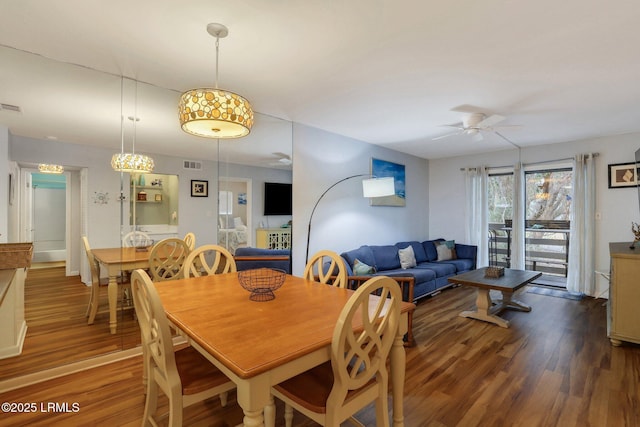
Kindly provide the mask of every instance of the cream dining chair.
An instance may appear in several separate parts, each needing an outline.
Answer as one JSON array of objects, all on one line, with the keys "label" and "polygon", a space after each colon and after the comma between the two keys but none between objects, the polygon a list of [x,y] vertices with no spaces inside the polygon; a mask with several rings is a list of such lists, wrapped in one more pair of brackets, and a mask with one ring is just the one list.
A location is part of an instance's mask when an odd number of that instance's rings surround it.
[{"label": "cream dining chair", "polygon": [[[99,264],[95,258],[92,251],[87,237],[82,235],[82,240],[90,269],[91,275],[90,297],[86,313],[87,321],[89,325],[93,324],[96,316],[98,312],[100,295],[100,285],[106,286],[109,283],[107,278],[102,279],[101,281]],[[123,284],[125,276],[124,276],[118,281],[119,285]]]},{"label": "cream dining chair", "polygon": [[132,288],[134,305],[141,332],[144,362],[147,381],[146,398],[142,426],[158,425],[156,419],[159,389],[169,398],[169,417],[168,426],[182,426],[183,408],[220,394],[222,406],[226,406],[226,393],[235,388],[235,384],[196,350],[190,346],[175,351],[167,317],[154,285],[144,270],[138,269],[132,273]]},{"label": "cream dining chair", "polygon": [[183,239],[177,238],[168,238],[160,241],[151,248],[149,255],[149,268],[153,281],[161,281],[172,280],[182,278],[182,272],[184,264],[188,256],[191,251]]},{"label": "cream dining chair", "polygon": [[192,250],[195,248],[195,234],[191,232],[188,232],[184,237],[183,239],[191,251]]},{"label": "cream dining chair", "polygon": [[197,277],[205,275],[228,273],[237,271],[235,260],[229,251],[223,247],[218,245],[203,245],[192,251],[186,259],[182,273],[182,277],[187,278],[194,276]]},{"label": "cream dining chair", "polygon": [[[397,282],[387,276],[378,276],[369,280],[356,290],[342,310],[335,327],[331,344],[331,361],[323,364],[272,387],[272,395],[285,402],[285,426],[291,427],[295,409],[323,426],[337,427],[348,418],[354,424],[362,426],[352,415],[375,401],[376,425],[389,427],[388,396],[388,374],[386,364],[392,345],[398,331],[402,298]],[[275,426],[275,412],[272,400],[265,412],[271,418],[265,424]],[[368,316],[361,315],[368,311]]]},{"label": "cream dining chair", "polygon": [[337,287],[343,288],[347,287],[347,271],[343,260],[341,256],[333,251],[325,250],[321,250],[312,256],[305,266],[303,277],[310,280],[315,280],[325,284],[329,283]]},{"label": "cream dining chair", "polygon": [[123,237],[122,241],[123,247],[136,247],[149,246],[153,244],[153,241],[147,233],[135,230],[128,233]]}]

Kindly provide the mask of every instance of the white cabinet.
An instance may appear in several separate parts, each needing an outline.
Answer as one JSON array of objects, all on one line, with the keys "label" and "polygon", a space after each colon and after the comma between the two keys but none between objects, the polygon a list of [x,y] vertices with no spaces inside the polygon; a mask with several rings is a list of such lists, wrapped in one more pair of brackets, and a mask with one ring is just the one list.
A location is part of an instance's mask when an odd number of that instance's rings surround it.
[{"label": "white cabinet", "polygon": [[609,298],[607,308],[607,319],[608,335],[613,346],[619,346],[623,341],[635,343],[640,343],[640,247],[629,249],[630,242],[619,242],[610,244],[611,270]]},{"label": "white cabinet", "polygon": [[256,247],[260,248],[275,249],[291,249],[291,228],[259,228],[256,232]]},{"label": "white cabinet", "polygon": [[15,269],[4,269],[0,270],[0,326],[0,359],[6,358],[19,355],[22,351],[22,347],[26,333],[27,327],[25,319],[24,298],[24,284],[27,268],[17,268]]}]

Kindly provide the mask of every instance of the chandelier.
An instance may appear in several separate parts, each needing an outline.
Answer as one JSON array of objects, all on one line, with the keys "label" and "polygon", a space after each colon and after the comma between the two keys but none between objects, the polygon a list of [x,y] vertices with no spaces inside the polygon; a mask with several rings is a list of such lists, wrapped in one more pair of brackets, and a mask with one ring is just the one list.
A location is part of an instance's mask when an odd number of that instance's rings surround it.
[{"label": "chandelier", "polygon": [[112,156],[111,165],[114,170],[119,172],[140,173],[149,173],[153,171],[154,165],[153,159],[145,155],[130,153],[117,153]]},{"label": "chandelier", "polygon": [[55,174],[62,174],[64,171],[64,167],[60,165],[50,164],[39,164],[38,169],[40,173]]},{"label": "chandelier", "polygon": [[245,136],[250,132],[254,119],[252,108],[249,102],[241,96],[229,91],[218,89],[218,71],[219,39],[228,36],[228,30],[226,26],[216,23],[207,24],[207,32],[216,38],[216,73],[215,88],[199,88],[188,90],[181,95],[178,106],[179,118],[182,129],[186,132],[197,136],[222,139],[227,138],[237,138]]},{"label": "chandelier", "polygon": [[[149,173],[153,171],[154,167],[154,162],[151,157],[144,155],[135,153],[136,131],[136,123],[141,120],[136,115],[127,117],[133,124],[132,151],[131,153],[124,152],[124,117],[121,116],[121,127],[122,151],[113,155],[111,161],[111,165],[115,172],[127,172],[132,174]],[[135,81],[135,92],[134,113],[137,114],[137,81]],[[121,103],[124,98],[124,77],[121,81]]]}]

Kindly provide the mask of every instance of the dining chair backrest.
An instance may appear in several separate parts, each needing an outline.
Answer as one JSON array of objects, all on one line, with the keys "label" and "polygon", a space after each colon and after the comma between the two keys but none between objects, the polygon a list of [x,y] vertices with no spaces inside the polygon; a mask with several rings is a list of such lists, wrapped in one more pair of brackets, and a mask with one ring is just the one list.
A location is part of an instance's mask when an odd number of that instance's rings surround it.
[{"label": "dining chair backrest", "polygon": [[[183,408],[219,394],[222,406],[226,406],[228,391],[236,387],[231,381],[192,346],[175,349],[169,324],[163,305],[154,284],[144,270],[138,269],[132,273],[132,291],[135,309],[142,336],[144,376],[147,380],[146,399],[142,426],[159,425],[155,415],[158,408],[158,389],[162,390],[169,400],[168,426],[182,426]],[[161,418],[168,418],[162,414]]]},{"label": "dining chair backrest", "polygon": [[196,277],[204,275],[208,275],[234,272],[238,271],[232,254],[222,246],[210,244],[201,246],[193,250],[186,259],[182,273],[183,278]]},{"label": "dining chair backrest", "polygon": [[87,237],[82,235],[82,240],[84,248],[86,253],[91,274],[91,281],[92,285],[95,284],[99,284],[99,265],[94,256],[92,251]]},{"label": "dining chair backrest", "polygon": [[149,246],[153,244],[153,241],[147,233],[135,230],[128,233],[123,237],[122,241],[123,247],[136,247]]},{"label": "dining chair backrest", "polygon": [[340,255],[332,251],[326,250],[321,250],[312,256],[305,266],[303,277],[310,280],[316,280],[322,283],[326,284],[332,281],[333,286],[344,288],[347,287],[347,272],[344,261]]},{"label": "dining chair backrest", "polygon": [[94,323],[98,308],[99,300],[100,271],[98,262],[95,257],[92,251],[87,237],[83,235],[82,238],[83,245],[86,253],[91,275],[91,284],[89,301],[87,307],[86,316],[88,319],[87,323],[90,325]]},{"label": "dining chair backrest", "polygon": [[[272,387],[272,394],[285,402],[285,427],[291,427],[293,407],[323,426],[337,426],[371,403],[375,402],[376,426],[389,426],[388,411],[388,383],[387,360],[394,341],[398,336],[402,297],[400,289],[396,281],[386,276],[378,276],[370,279],[357,289],[344,306],[335,325],[331,345],[331,359],[329,364],[325,363]],[[270,423],[275,426],[274,411],[270,411]]]},{"label": "dining chair backrest", "polygon": [[135,310],[141,332],[141,338],[145,353],[145,360],[147,372],[154,371],[162,377],[167,384],[180,384],[180,379],[176,367],[172,336],[163,306],[152,281],[144,270],[139,269],[133,271],[131,278],[131,284]]},{"label": "dining chair backrest", "polygon": [[192,250],[195,248],[195,234],[191,232],[188,232],[184,237],[183,239],[191,251]]},{"label": "dining chair backrest", "polygon": [[172,280],[182,278],[182,271],[186,260],[190,252],[189,248],[183,239],[177,238],[168,238],[160,241],[151,248],[149,256],[149,269],[151,273],[153,281],[161,281]]},{"label": "dining chair backrest", "polygon": [[[383,390],[387,390],[387,377],[386,362],[393,342],[396,338],[399,324],[402,295],[397,282],[390,277],[378,276],[369,280],[354,292],[341,312],[334,330],[332,341],[332,352],[331,359],[334,376],[334,386],[327,405],[331,405],[333,400],[337,402],[345,396],[347,391],[356,390],[364,386],[375,376],[378,381],[385,380],[379,385]],[[355,323],[364,321],[363,330],[357,330]],[[361,314],[368,311],[368,317]]]}]

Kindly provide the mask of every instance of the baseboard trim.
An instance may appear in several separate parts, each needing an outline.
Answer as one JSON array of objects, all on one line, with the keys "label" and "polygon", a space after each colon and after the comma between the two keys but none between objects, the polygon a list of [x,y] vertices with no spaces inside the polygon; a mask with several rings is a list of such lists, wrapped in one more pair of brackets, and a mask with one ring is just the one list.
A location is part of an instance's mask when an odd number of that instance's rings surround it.
[{"label": "baseboard trim", "polygon": [[101,356],[94,357],[89,359],[29,374],[22,376],[0,381],[0,393],[2,393],[10,391],[67,375],[83,371],[133,357],[138,356],[142,354],[142,347],[138,346],[131,349],[115,352]]}]

